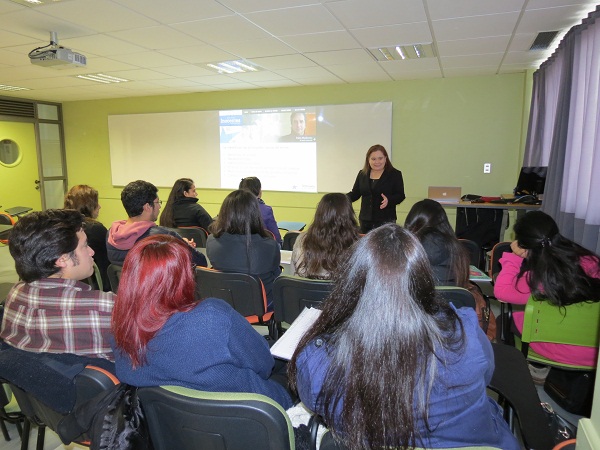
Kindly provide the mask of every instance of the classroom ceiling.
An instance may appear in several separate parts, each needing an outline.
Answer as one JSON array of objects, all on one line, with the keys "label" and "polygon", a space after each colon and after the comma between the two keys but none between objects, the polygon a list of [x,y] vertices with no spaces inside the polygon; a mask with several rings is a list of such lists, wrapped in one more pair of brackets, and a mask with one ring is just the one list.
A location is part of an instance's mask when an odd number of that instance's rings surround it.
[{"label": "classroom ceiling", "polygon": [[[552,49],[564,33],[595,8],[597,1],[567,0],[62,0],[36,6],[25,6],[14,0],[0,0],[0,84],[30,89],[18,91],[0,91],[0,95],[55,102],[231,90],[337,84],[514,73],[538,67],[549,56],[549,51],[528,50],[539,32],[561,31]],[[57,33],[59,44],[87,57],[87,67],[59,69],[31,65],[28,53],[35,48],[49,44],[51,30]],[[369,48],[432,43],[436,55],[429,58],[379,62],[370,54]],[[212,71],[205,64],[243,59],[262,69],[256,72],[226,75]],[[131,81],[106,85],[74,77],[78,75],[102,73]]]}]

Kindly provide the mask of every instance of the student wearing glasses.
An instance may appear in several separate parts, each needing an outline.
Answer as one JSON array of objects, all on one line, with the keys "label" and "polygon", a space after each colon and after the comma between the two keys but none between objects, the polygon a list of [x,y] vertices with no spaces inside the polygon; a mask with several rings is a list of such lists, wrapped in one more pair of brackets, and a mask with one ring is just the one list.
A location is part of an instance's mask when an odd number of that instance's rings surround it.
[{"label": "student wearing glasses", "polygon": [[128,220],[114,221],[108,233],[107,244],[107,250],[109,261],[114,264],[122,265],[128,252],[136,242],[148,236],[160,234],[166,234],[171,235],[188,243],[193,263],[199,266],[207,266],[206,257],[195,249],[195,243],[184,238],[175,232],[156,225],[162,202],[158,197],[158,189],[151,183],[141,180],[130,182],[121,192],[121,201],[128,215]]}]

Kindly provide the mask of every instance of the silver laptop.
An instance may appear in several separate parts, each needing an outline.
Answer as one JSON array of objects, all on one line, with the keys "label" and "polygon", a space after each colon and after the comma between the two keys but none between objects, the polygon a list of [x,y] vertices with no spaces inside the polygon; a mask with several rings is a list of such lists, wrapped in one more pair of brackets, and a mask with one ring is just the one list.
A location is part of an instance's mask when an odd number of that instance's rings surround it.
[{"label": "silver laptop", "polygon": [[430,186],[428,189],[428,198],[434,200],[438,201],[440,203],[455,203],[460,201],[461,195],[461,187]]}]

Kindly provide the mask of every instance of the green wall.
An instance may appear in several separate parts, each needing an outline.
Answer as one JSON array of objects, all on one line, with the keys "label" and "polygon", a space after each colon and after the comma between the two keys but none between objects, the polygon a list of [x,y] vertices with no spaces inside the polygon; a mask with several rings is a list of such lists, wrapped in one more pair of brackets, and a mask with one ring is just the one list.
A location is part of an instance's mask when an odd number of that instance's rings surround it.
[{"label": "green wall", "polygon": [[0,164],[0,200],[1,210],[17,206],[27,206],[37,210],[41,210],[41,199],[39,191],[35,189],[35,180],[39,179],[34,124],[24,122],[0,121],[0,140],[9,139],[17,143],[23,156],[20,163],[12,167],[6,167]]},{"label": "green wall", "polygon": [[[522,73],[495,76],[303,87],[219,92],[63,103],[69,185],[90,184],[99,190],[103,208],[99,217],[107,226],[111,221],[125,217],[119,198],[121,188],[111,186],[109,145],[107,115],[180,111],[229,109],[251,107],[393,101],[392,162],[404,175],[407,200],[398,207],[400,223],[414,202],[426,197],[428,185],[461,185],[464,193],[495,195],[512,192],[522,161],[522,151],[528,116],[531,75]],[[278,220],[312,221],[315,206],[322,194],[308,194],[265,192],[262,198],[273,207]],[[202,190],[199,194],[201,202],[212,215],[216,215],[222,200],[229,190]],[[201,178],[202,173],[187,173],[186,162],[182,161],[179,177]],[[486,161],[492,164],[492,173],[483,175],[483,165]],[[170,149],[164,158],[177,157],[177,148]],[[170,189],[161,189],[160,197],[166,199]],[[161,130],[147,130],[158,135]]]}]

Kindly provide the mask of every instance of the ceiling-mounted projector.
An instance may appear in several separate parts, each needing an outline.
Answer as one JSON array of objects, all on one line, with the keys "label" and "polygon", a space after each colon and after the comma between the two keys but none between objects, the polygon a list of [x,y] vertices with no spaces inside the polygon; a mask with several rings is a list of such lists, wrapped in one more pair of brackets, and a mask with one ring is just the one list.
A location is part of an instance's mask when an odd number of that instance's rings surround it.
[{"label": "ceiling-mounted projector", "polygon": [[29,52],[29,56],[31,63],[35,65],[60,69],[65,68],[82,67],[86,67],[86,57],[67,48],[58,45],[57,32],[50,32],[50,44],[43,47],[39,47]]}]

